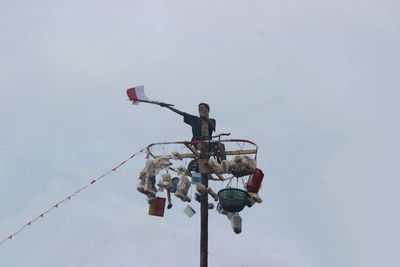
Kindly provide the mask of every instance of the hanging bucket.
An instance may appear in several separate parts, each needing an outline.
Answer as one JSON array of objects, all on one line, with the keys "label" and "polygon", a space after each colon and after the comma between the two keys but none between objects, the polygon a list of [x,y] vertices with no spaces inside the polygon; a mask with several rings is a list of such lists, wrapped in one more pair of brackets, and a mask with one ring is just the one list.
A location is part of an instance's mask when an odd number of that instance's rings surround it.
[{"label": "hanging bucket", "polygon": [[172,188],[170,190],[171,193],[175,193],[177,190],[177,186],[179,182],[179,178],[177,177],[175,177],[171,179],[172,184]]},{"label": "hanging bucket", "polygon": [[259,190],[263,179],[264,175],[261,169],[256,168],[256,169],[253,174],[251,174],[248,182],[246,186],[247,191],[253,193],[258,193]]},{"label": "hanging bucket", "polygon": [[201,178],[202,178],[201,174],[197,172],[193,172],[192,175],[191,179],[191,183],[194,184],[201,183]]},{"label": "hanging bucket", "polygon": [[220,190],[218,193],[219,201],[223,209],[228,212],[240,212],[247,204],[249,195],[247,191],[241,189],[233,188],[227,188]]},{"label": "hanging bucket", "polygon": [[188,204],[184,210],[183,210],[186,215],[190,218],[191,217],[196,213],[194,209],[189,205]]},{"label": "hanging bucket", "polygon": [[[190,161],[187,167],[187,169],[190,173],[191,171],[198,172],[199,170],[199,164],[197,159],[192,159],[194,160]],[[190,177],[190,174],[189,175]]]},{"label": "hanging bucket", "polygon": [[166,200],[165,198],[157,197],[156,197],[153,202],[149,205],[149,212],[148,214],[150,215],[162,217],[164,216],[165,204]]}]

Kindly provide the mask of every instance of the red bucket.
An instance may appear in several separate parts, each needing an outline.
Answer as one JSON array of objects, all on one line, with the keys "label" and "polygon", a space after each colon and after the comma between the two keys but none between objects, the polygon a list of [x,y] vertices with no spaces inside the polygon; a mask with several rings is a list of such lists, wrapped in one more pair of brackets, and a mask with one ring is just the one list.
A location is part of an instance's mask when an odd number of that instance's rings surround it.
[{"label": "red bucket", "polygon": [[166,198],[156,197],[154,201],[149,205],[149,213],[147,214],[155,216],[163,217],[164,213],[165,207]]},{"label": "red bucket", "polygon": [[261,169],[256,168],[256,169],[253,174],[250,175],[249,180],[246,187],[247,191],[253,193],[258,193],[259,190],[263,179],[264,175]]}]

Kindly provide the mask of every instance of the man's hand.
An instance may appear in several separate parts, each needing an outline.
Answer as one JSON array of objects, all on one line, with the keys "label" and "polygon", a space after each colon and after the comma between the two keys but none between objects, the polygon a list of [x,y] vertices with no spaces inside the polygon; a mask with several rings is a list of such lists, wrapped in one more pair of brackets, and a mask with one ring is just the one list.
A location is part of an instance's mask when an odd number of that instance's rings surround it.
[{"label": "man's hand", "polygon": [[163,102],[159,102],[158,104],[162,107],[169,107],[170,105]]},{"label": "man's hand", "polygon": [[178,114],[183,116],[185,113],[175,108],[173,108],[174,105],[162,102],[158,102],[156,103],[162,107],[165,107]]}]

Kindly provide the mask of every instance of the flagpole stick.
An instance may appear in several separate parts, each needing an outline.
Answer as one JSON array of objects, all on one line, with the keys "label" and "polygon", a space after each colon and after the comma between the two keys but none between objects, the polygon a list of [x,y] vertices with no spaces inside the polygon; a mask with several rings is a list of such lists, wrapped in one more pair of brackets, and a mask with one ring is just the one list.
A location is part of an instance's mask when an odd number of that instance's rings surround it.
[{"label": "flagpole stick", "polygon": [[[160,105],[160,102],[156,101],[145,100],[141,100],[137,102],[143,102],[153,104]],[[163,103],[167,106],[174,106],[173,104]]]}]

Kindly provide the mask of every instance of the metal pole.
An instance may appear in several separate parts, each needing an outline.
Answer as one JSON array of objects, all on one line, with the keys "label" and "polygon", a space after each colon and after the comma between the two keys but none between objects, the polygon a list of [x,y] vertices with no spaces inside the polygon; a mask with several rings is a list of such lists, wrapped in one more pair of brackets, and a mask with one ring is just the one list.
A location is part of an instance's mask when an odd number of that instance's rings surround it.
[{"label": "metal pole", "polygon": [[[202,196],[201,201],[201,228],[200,249],[200,267],[207,267],[208,265],[208,195],[207,191],[205,191]],[[208,174],[202,174],[202,182],[205,187],[208,187]]]},{"label": "metal pole", "polygon": [[[208,265],[208,194],[206,190],[204,191],[201,197],[201,226],[200,249],[200,267],[207,267]],[[206,189],[208,186],[209,173],[202,172],[202,183],[205,187]],[[208,159],[207,150],[208,146],[202,150],[202,151],[200,159]]]}]

